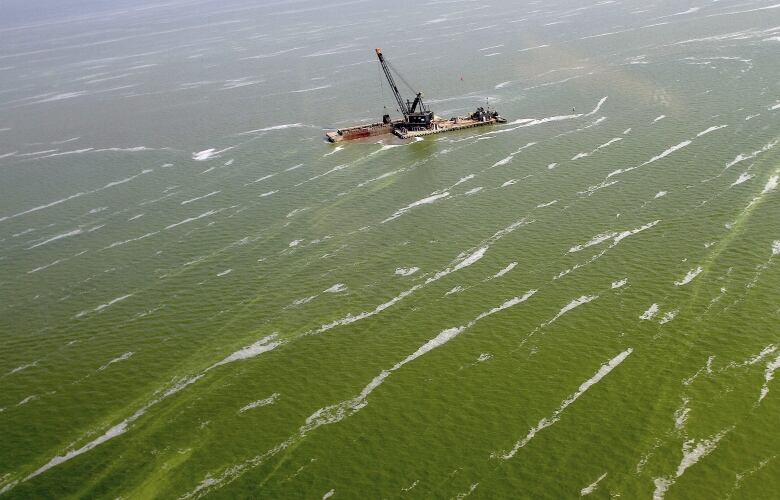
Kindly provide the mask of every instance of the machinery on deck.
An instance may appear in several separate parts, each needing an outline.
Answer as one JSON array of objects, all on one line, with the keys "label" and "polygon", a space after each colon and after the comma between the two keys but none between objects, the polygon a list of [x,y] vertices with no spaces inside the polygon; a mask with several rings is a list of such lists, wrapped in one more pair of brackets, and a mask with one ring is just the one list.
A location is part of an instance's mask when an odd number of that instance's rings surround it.
[{"label": "machinery on deck", "polygon": [[417,92],[413,101],[403,99],[396,84],[391,69],[378,47],[375,51],[383,72],[398,105],[398,110],[404,118],[393,120],[387,112],[383,117],[382,122],[340,129],[326,133],[326,138],[331,142],[339,142],[345,140],[350,140],[391,133],[402,139],[406,139],[433,134],[474,127],[507,122],[497,111],[491,111],[488,106],[477,108],[475,112],[466,117],[455,117],[448,119],[444,119],[437,116],[423,103],[423,96],[421,92]]}]

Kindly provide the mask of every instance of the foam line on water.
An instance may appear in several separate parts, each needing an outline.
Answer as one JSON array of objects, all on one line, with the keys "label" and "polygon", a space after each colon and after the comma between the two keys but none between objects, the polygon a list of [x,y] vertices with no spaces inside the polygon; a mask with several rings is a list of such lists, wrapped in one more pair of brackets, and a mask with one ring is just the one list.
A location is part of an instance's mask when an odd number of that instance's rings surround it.
[{"label": "foam line on water", "polygon": [[725,166],[724,171],[735,165],[744,161],[752,159],[774,148],[780,141],[776,140],[775,141],[768,143],[761,148],[752,152],[748,153],[741,153]]},{"label": "foam line on water", "polygon": [[83,229],[75,229],[73,230],[59,234],[37,243],[27,248],[27,250],[33,249],[50,243],[61,239],[79,235],[83,233]]},{"label": "foam line on water", "polygon": [[184,205],[197,201],[208,198],[217,194],[221,193],[221,190],[217,190],[201,196],[182,201],[182,202],[179,204]]},{"label": "foam line on water", "polygon": [[777,189],[780,176],[774,175],[769,178],[762,191],[761,196]]},{"label": "foam line on water", "polygon": [[508,460],[515,456],[518,451],[529,443],[537,433],[559,421],[564,410],[578,399],[589,389],[600,381],[616,367],[622,363],[633,351],[633,348],[628,348],[611,359],[602,365],[594,375],[580,385],[577,391],[564,400],[558,408],[553,412],[551,416],[541,419],[537,425],[529,430],[528,434],[516,443],[511,450],[499,455],[503,460]]},{"label": "foam line on water", "polygon": [[412,267],[408,268],[397,268],[395,271],[395,275],[404,276],[404,277],[413,275],[414,274],[421,268],[418,267]]},{"label": "foam line on water", "polygon": [[512,270],[516,267],[518,263],[516,262],[512,262],[499,271],[489,279],[492,279],[499,278],[503,276]]},{"label": "foam line on water", "polygon": [[98,368],[98,371],[102,371],[106,369],[111,365],[118,362],[124,361],[128,359],[134,355],[134,352],[130,351],[131,352],[126,352],[120,356],[109,361],[105,364]]},{"label": "foam line on water", "polygon": [[232,146],[227,148],[219,150],[212,148],[192,153],[192,159],[196,161],[204,161],[219,157],[221,153],[225,152],[234,148]]},{"label": "foam line on water", "polygon": [[505,165],[511,162],[514,158],[514,157],[525,149],[537,144],[536,142],[529,142],[512,153],[508,156],[503,159],[498,161],[488,168],[488,170],[496,167]]},{"label": "foam line on water", "polygon": [[482,319],[526,301],[535,294],[537,290],[530,290],[524,294],[507,300],[500,305],[482,313],[464,325],[445,329],[419,347],[406,357],[389,368],[381,371],[355,396],[335,404],[323,407],[313,412],[299,428],[297,432],[281,443],[265,452],[239,464],[229,467],[216,477],[209,474],[194,490],[186,494],[181,498],[200,497],[216,487],[220,487],[233,481],[249,470],[262,464],[268,459],[305,438],[310,433],[320,427],[339,422],[351,416],[367,406],[369,395],[380,386],[396,371],[426,354],[446,344]]},{"label": "foam line on water", "polygon": [[323,157],[325,157],[330,156],[343,150],[344,148],[344,146],[338,146],[328,153],[324,154]]},{"label": "foam line on water", "polygon": [[355,315],[351,313],[330,323],[324,325],[306,334],[320,334],[339,326],[347,325],[373,316],[380,313],[416,292],[416,291],[453,273],[475,264],[484,257],[490,246],[518,228],[533,222],[523,218],[496,232],[496,233],[482,242],[480,247],[462,253],[446,268],[429,277],[423,282],[403,291],[398,295],[368,311],[364,311]]},{"label": "foam line on water", "polygon": [[608,474],[605,472],[591,484],[581,489],[580,494],[582,496],[586,496],[594,492],[598,485]]},{"label": "foam line on water", "polygon": [[63,262],[64,259],[58,259],[48,264],[41,266],[38,267],[31,270],[27,271],[27,274],[30,274],[41,271],[58,264],[62,262]]},{"label": "foam line on water", "polygon": [[765,370],[764,377],[764,382],[761,389],[759,397],[758,402],[761,402],[767,395],[769,391],[769,383],[773,380],[774,376],[774,372],[780,368],[780,354],[775,359],[767,363]]},{"label": "foam line on water", "polygon": [[766,10],[770,10],[780,8],[780,3],[772,5],[743,10],[736,11],[724,12],[712,14],[707,15],[706,17],[712,17],[730,15],[735,15],[754,12]]},{"label": "foam line on water", "polygon": [[131,147],[120,147],[98,148],[89,147],[76,150],[53,153],[33,158],[31,160],[40,160],[55,157],[72,155],[89,153],[112,152],[126,152],[131,153],[135,152],[158,151],[166,151],[171,149],[169,148],[154,148],[143,146],[135,146]]},{"label": "foam line on water", "polygon": [[604,96],[597,104],[592,111],[584,114],[580,113],[581,114],[560,115],[537,119],[532,118],[520,119],[508,123],[507,125],[518,125],[516,126],[489,132],[485,135],[510,132],[521,128],[539,125],[553,122],[562,121],[591,116],[597,113],[609,96]]},{"label": "foam line on water", "polygon": [[682,448],[683,457],[680,462],[674,475],[665,477],[661,477],[654,479],[655,489],[653,495],[653,500],[662,500],[670,487],[674,484],[677,479],[683,475],[686,470],[714,451],[718,443],[731,429],[729,428],[708,439],[697,442],[691,439],[684,442]]},{"label": "foam line on water", "polygon": [[670,147],[661,153],[655,156],[641,164],[636,166],[623,169],[618,169],[608,174],[607,178],[632,171],[657,161],[662,159],[677,151],[686,147],[693,142],[690,140],[685,140],[675,145]]},{"label": "foam line on water", "polygon": [[172,229],[181,225],[201,219],[218,213],[222,211],[222,208],[217,210],[209,210],[197,216],[193,217],[187,218],[183,220],[169,225],[164,228],[166,230]]},{"label": "foam line on water", "polygon": [[277,340],[278,336],[277,334],[271,334],[257,341],[250,345],[238,350],[226,357],[222,360],[212,365],[203,372],[203,374],[217,367],[237,361],[249,359],[257,356],[263,353],[268,352],[278,347],[284,343],[282,340]]},{"label": "foam line on water", "polygon": [[641,321],[642,320],[649,320],[653,318],[658,312],[659,308],[658,304],[654,303],[640,316]]},{"label": "foam line on water", "polygon": [[34,361],[34,362],[21,365],[13,369],[6,373],[5,377],[6,376],[20,372],[33,367],[37,366],[40,360],[38,360]]},{"label": "foam line on water", "polygon": [[[582,267],[595,261],[600,258],[609,250],[615,247],[624,239],[635,235],[653,227],[662,221],[660,219],[645,224],[637,228],[616,233],[611,233],[612,243],[607,248],[596,254],[586,261],[575,265],[571,268],[561,272],[552,279],[554,280],[559,279]],[[590,241],[601,240],[601,235],[599,235]],[[577,248],[576,246],[571,248]]]},{"label": "foam line on water", "polygon": [[126,240],[116,241],[105,247],[101,250],[105,250],[124,245],[131,242],[137,241],[159,234],[159,231],[154,231],[152,232],[146,233],[143,235],[135,238],[131,238]]},{"label": "foam line on water", "polygon": [[716,126],[712,126],[698,133],[696,137],[701,137],[714,131],[724,128],[725,128],[729,125],[724,124]]},{"label": "foam line on water", "polygon": [[277,401],[279,397],[279,393],[273,393],[272,395],[264,399],[258,400],[250,403],[239,409],[239,413],[243,413],[250,410],[260,407],[271,405]]},{"label": "foam line on water", "polygon": [[611,289],[616,289],[621,288],[627,284],[628,280],[628,278],[623,278],[623,279],[612,282],[611,287]]},{"label": "foam line on water", "polygon": [[553,318],[548,321],[541,324],[541,327],[545,327],[554,322],[562,316],[572,310],[580,306],[590,302],[598,298],[598,295],[584,295],[580,297],[575,299],[574,299],[564,306],[560,310]]},{"label": "foam line on water", "polygon": [[581,251],[587,248],[604,242],[614,238],[618,233],[616,232],[605,232],[597,235],[593,237],[587,242],[583,244],[573,246],[569,249],[567,253],[573,253]]},{"label": "foam line on water", "polygon": [[258,133],[271,131],[282,130],[292,128],[296,128],[305,127],[305,125],[301,123],[292,123],[290,124],[284,124],[255,129],[239,133],[238,135],[245,135],[254,134]]},{"label": "foam line on water", "polygon": [[688,284],[700,274],[704,269],[700,266],[691,270],[680,280],[673,282],[677,286],[683,286]]},{"label": "foam line on water", "polygon": [[391,221],[405,214],[414,208],[422,205],[431,204],[450,196],[449,191],[439,193],[435,193],[425,198],[413,202],[408,205],[397,210],[389,217],[381,222],[384,223]]},{"label": "foam line on water", "polygon": [[[54,467],[88,451],[113,438],[126,432],[130,424],[142,416],[148,409],[164,399],[173,395],[199,380],[209,371],[226,364],[251,358],[273,349],[284,343],[273,334],[235,352],[194,376],[182,379],[159,396],[143,406],[133,414],[109,429],[102,435],[77,449],[71,449],[63,455],[56,456],[24,479],[26,481]],[[415,286],[387,302],[376,307],[373,311],[356,316],[348,315],[344,318],[310,333],[320,333],[341,324],[347,324],[381,312],[423,286],[436,281],[449,274],[470,266],[479,261],[485,254],[490,245],[522,226],[530,223],[525,219],[521,219],[495,233],[485,241],[484,245],[473,251],[463,253],[447,268],[428,278],[424,283]],[[267,458],[281,451],[294,442],[294,436],[265,453],[251,460],[242,466],[231,469],[239,475],[250,466],[261,463]],[[193,496],[215,484],[221,482],[209,477],[186,497]],[[508,300],[494,312],[518,303],[534,294],[534,289],[522,297]],[[376,379],[377,386],[386,376],[383,371]],[[419,356],[425,349],[421,348],[417,350]],[[302,429],[308,429],[308,418],[307,423]],[[443,338],[441,334],[436,338]],[[10,489],[17,483],[13,483]]]},{"label": "foam line on water", "polygon": [[27,481],[39,475],[56,466],[66,462],[95,448],[96,447],[122,434],[128,430],[130,424],[142,416],[151,407],[166,398],[180,391],[189,385],[195,382],[203,376],[200,375],[196,377],[181,380],[157,398],[143,406],[130,416],[114,426],[110,428],[101,435],[78,449],[72,449],[61,455],[55,456],[48,462],[22,480]]},{"label": "foam line on water", "polygon": [[731,187],[741,184],[745,182],[746,182],[754,177],[754,175],[747,172],[743,172],[730,186]]},{"label": "foam line on water", "polygon": [[660,321],[659,319],[659,324],[663,324],[667,323],[675,318],[679,310],[674,310],[670,311],[667,311],[661,319]]},{"label": "foam line on water", "polygon": [[185,388],[201,379],[207,372],[219,366],[237,361],[248,359],[269,351],[285,343],[276,339],[276,334],[272,334],[254,343],[235,352],[194,376],[181,379],[155,398],[143,405],[130,416],[126,418],[80,448],[68,450],[65,454],[56,456],[22,480],[27,481],[45,472],[53,467],[57,466],[93,449],[109,440],[122,434],[127,431],[130,425],[146,413],[148,409],[165,399],[179,392]]},{"label": "foam line on water", "polygon": [[146,174],[153,172],[153,169],[145,169],[137,174],[115,181],[109,182],[101,187],[86,191],[76,193],[72,195],[41,205],[11,215],[0,217],[0,222],[56,206],[71,200],[85,195],[92,194],[124,184]]}]

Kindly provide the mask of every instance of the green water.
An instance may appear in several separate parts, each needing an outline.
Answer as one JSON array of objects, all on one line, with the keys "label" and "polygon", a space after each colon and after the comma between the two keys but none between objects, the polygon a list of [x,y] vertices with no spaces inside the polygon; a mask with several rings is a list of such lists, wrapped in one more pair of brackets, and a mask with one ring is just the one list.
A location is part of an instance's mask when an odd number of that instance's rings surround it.
[{"label": "green water", "polygon": [[[10,498],[145,498],[210,497],[309,498],[574,498],[776,498],[780,489],[777,370],[780,366],[780,261],[778,7],[766,1],[648,5],[642,2],[407,2],[379,6],[372,2],[231,2],[198,2],[90,4],[33,12],[14,5],[0,27],[0,127],[0,493]],[[375,46],[420,89],[438,115],[467,114],[488,99],[510,123],[443,135],[408,144],[323,142],[323,129],[376,120],[393,102],[372,55]]]}]

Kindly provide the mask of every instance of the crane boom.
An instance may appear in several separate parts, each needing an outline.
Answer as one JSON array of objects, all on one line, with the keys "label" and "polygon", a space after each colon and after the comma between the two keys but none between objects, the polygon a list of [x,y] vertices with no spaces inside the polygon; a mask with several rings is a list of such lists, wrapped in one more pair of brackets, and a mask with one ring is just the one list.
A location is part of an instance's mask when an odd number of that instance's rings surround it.
[{"label": "crane boom", "polygon": [[384,59],[381,49],[377,48],[375,50],[381,66],[396,100],[399,106],[399,111],[406,117],[409,113],[408,107],[402,98],[399,92],[389,68]]}]

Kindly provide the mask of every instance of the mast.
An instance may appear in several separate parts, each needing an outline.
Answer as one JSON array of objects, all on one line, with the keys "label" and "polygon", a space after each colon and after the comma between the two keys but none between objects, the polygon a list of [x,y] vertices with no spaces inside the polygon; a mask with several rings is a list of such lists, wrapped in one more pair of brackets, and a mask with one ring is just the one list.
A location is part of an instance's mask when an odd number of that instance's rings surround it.
[{"label": "mast", "polygon": [[380,48],[376,48],[375,50],[380,63],[391,89],[398,104],[400,112],[403,113],[405,120],[410,113],[410,112],[408,107],[401,97],[389,68],[386,63]]}]

